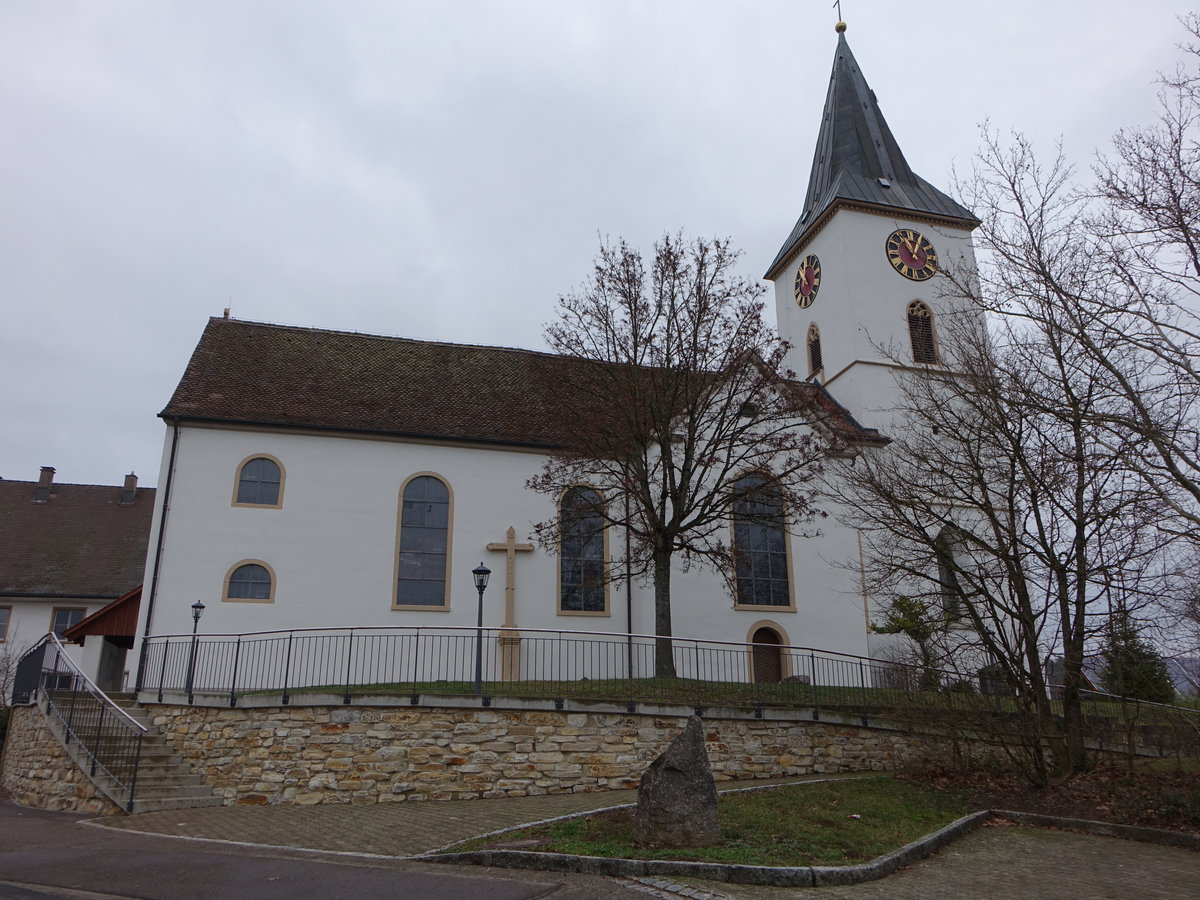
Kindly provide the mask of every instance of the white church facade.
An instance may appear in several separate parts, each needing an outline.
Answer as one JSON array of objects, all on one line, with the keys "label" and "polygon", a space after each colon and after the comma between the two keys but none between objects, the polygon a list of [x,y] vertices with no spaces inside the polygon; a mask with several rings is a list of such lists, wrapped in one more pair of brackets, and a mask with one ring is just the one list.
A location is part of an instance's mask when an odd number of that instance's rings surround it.
[{"label": "white church facade", "polygon": [[[481,561],[495,572],[485,597],[484,626],[647,635],[654,632],[653,585],[632,579],[588,587],[588,568],[606,565],[626,537],[613,525],[600,541],[583,541],[552,554],[533,542],[532,526],[558,514],[558,503],[526,486],[550,454],[567,445],[554,373],[571,360],[531,351],[458,345],[221,319],[210,320],[173,397],[161,414],[167,427],[137,635],[187,634],[194,604],[204,604],[202,632],[235,634],[308,628],[474,627],[478,596],[471,572]],[[839,28],[838,45],[803,212],[769,268],[781,336],[793,346],[788,364],[834,412],[835,428],[851,452],[869,453],[887,441],[896,370],[941,366],[936,324],[948,311],[941,287],[947,268],[971,272],[973,214],[910,170]],[[828,517],[813,537],[783,531],[778,559],[762,558],[763,575],[731,587],[715,573],[699,569],[672,573],[674,632],[681,636],[733,642],[765,641],[868,656],[875,599],[863,595],[853,564],[860,552],[857,532]]]}]

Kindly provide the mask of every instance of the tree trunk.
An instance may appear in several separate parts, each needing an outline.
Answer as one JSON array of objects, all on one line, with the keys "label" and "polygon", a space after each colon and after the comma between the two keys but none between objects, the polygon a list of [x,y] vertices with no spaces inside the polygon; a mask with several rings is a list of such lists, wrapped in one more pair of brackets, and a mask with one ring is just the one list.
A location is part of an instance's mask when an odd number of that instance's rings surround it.
[{"label": "tree trunk", "polygon": [[672,630],[670,598],[671,552],[668,548],[656,548],[653,552],[655,607],[655,634],[661,636],[656,640],[655,663],[655,677],[675,678],[676,674],[671,637]]}]

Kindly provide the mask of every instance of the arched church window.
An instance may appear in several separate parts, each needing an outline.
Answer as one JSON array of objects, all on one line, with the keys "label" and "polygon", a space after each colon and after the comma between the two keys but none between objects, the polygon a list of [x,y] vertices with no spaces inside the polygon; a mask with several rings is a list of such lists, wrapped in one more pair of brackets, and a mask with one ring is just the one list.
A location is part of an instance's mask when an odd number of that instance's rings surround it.
[{"label": "arched church window", "polygon": [[807,335],[807,347],[810,375],[815,375],[823,369],[823,362],[820,333],[816,322],[810,324]]},{"label": "arched church window", "polygon": [[560,502],[559,517],[559,612],[569,614],[607,614],[607,588],[605,578],[605,551],[603,506],[601,497],[595,490],[585,487],[573,487],[564,493]]},{"label": "arched church window", "polygon": [[447,484],[436,476],[423,474],[411,478],[403,487],[398,557],[397,585],[395,603],[396,607],[449,607],[447,570],[450,518],[450,493]]},{"label": "arched church window", "polygon": [[907,306],[907,321],[914,362],[920,364],[938,364],[938,358],[932,310],[921,300],[914,300]]},{"label": "arched church window", "polygon": [[737,606],[792,607],[783,499],[775,483],[757,472],[738,479],[732,488],[733,549]]},{"label": "arched church window", "polygon": [[266,563],[259,561],[244,561],[235,565],[226,576],[223,600],[255,602],[273,602],[274,598],[275,579],[273,573]]},{"label": "arched church window", "polygon": [[239,468],[236,493],[234,503],[238,505],[279,507],[281,503],[283,477],[282,468],[278,460],[265,456],[255,456],[243,461]]}]

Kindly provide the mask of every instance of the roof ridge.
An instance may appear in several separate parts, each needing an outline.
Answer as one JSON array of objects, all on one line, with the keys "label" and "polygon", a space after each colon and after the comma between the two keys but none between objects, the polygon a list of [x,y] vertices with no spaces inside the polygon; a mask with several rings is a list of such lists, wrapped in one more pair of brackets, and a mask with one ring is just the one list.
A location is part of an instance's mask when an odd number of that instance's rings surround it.
[{"label": "roof ridge", "polygon": [[[52,490],[62,487],[77,487],[118,490],[124,490],[123,484],[101,484],[54,481],[51,485]],[[5,478],[0,477],[0,486],[7,485],[25,485],[37,488],[40,482]],[[154,486],[138,485],[136,490],[155,490]]]},{"label": "roof ridge", "polygon": [[564,355],[552,351],[508,346],[458,342],[436,339],[416,338],[394,335],[297,325],[212,316],[209,320],[210,324],[249,326],[280,330],[361,338],[417,344],[458,347],[467,349],[499,351],[560,358]]}]

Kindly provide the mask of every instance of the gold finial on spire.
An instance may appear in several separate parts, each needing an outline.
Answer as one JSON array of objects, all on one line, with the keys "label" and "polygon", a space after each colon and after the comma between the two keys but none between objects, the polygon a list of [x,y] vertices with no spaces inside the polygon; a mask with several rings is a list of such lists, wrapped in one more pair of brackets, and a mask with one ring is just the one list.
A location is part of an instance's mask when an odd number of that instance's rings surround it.
[{"label": "gold finial on spire", "polygon": [[840,34],[845,32],[847,29],[847,24],[843,21],[838,21],[835,26],[835,31]]},{"label": "gold finial on spire", "polygon": [[840,34],[845,32],[847,28],[846,22],[842,20],[842,14],[840,6],[841,0],[836,0],[831,6],[837,9],[838,18],[839,20],[835,26],[835,31]]}]

